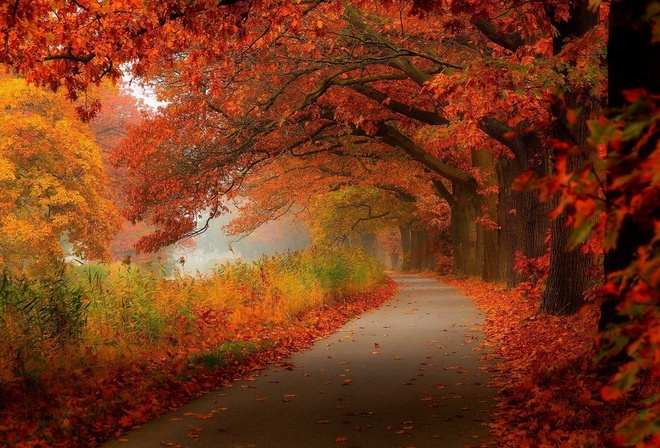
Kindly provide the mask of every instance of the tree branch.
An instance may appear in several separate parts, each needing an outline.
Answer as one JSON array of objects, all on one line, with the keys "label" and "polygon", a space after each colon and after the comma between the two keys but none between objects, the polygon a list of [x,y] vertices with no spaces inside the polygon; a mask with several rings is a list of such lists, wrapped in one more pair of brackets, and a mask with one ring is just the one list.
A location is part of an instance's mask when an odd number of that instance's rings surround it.
[{"label": "tree branch", "polygon": [[394,127],[383,122],[377,123],[377,131],[376,135],[380,137],[383,142],[393,147],[399,148],[403,150],[410,156],[444,178],[470,186],[476,189],[476,180],[466,172],[446,164],[434,157],[403,134]]},{"label": "tree branch", "polygon": [[499,30],[497,26],[489,19],[485,18],[481,19],[478,19],[475,23],[476,28],[487,38],[494,43],[513,52],[525,44],[525,43],[520,33],[505,33]]},{"label": "tree branch", "polygon": [[451,122],[443,117],[433,112],[420,109],[406,104],[390,98],[382,92],[367,86],[357,84],[349,87],[353,90],[369,98],[378,102],[385,107],[393,111],[403,115],[431,125],[446,125]]}]

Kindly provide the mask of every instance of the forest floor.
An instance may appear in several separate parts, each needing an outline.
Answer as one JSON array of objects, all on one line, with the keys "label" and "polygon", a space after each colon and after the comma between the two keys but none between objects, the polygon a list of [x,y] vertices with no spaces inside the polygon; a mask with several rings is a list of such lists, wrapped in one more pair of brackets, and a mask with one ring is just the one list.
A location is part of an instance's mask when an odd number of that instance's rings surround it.
[{"label": "forest floor", "polygon": [[488,439],[488,421],[493,408],[494,389],[487,387],[492,367],[484,359],[483,336],[478,327],[483,317],[473,304],[455,289],[423,276],[395,275],[400,292],[383,306],[347,323],[331,336],[315,343],[313,347],[283,362],[266,367],[243,380],[201,397],[110,442],[106,446],[137,447],[182,446],[207,447],[311,447],[420,447],[441,446],[450,448],[486,443]]},{"label": "forest floor", "polygon": [[635,386],[633,393],[615,401],[607,401],[602,398],[601,391],[613,373],[605,373],[595,363],[594,337],[597,329],[598,311],[594,306],[586,306],[577,315],[558,317],[539,313],[540,298],[532,292],[528,297],[520,290],[511,290],[474,279],[441,276],[440,280],[457,288],[470,297],[486,316],[483,327],[493,358],[497,360],[492,386],[498,388],[497,405],[491,425],[491,434],[499,447],[590,447],[594,448],[621,446],[621,440],[615,433],[616,426],[623,420],[639,410],[639,397],[648,395],[648,391],[659,391],[658,384],[649,378]]},{"label": "forest floor", "polygon": [[[0,390],[0,447],[92,446],[116,436],[107,446],[201,446],[222,436],[228,442],[211,446],[293,446],[313,433],[314,446],[404,446],[409,447],[481,445],[504,447],[602,447],[619,446],[613,432],[618,422],[640,409],[634,394],[615,401],[602,400],[601,390],[609,378],[594,367],[593,339],[598,314],[593,308],[567,318],[538,314],[539,298],[472,279],[437,277],[445,286],[427,276],[395,275],[402,287],[393,301],[394,281],[368,294],[360,294],[307,313],[284,326],[251,326],[242,332],[234,329],[227,349],[240,348],[234,363],[218,368],[155,356],[152,363],[121,365],[99,377],[82,372],[59,380],[70,385],[52,390],[45,386],[19,396]],[[643,397],[650,390],[660,391],[658,384],[643,381],[635,387]],[[207,395],[198,409],[186,402],[221,385],[223,389]],[[375,433],[385,438],[385,445],[370,445]],[[307,421],[308,435],[295,432],[301,421]],[[148,423],[154,416],[173,409],[179,410]],[[467,300],[448,284],[470,297],[479,311]],[[438,303],[430,299],[437,292],[445,297]],[[254,425],[254,418],[265,423],[263,431]],[[251,414],[261,408],[271,413]],[[293,355],[313,345],[313,350]],[[156,433],[144,432],[154,426]]]},{"label": "forest floor", "polygon": [[396,288],[394,281],[388,279],[384,284],[367,292],[347,296],[284,319],[266,318],[263,309],[257,306],[236,308],[242,323],[229,326],[219,313],[203,309],[195,323],[205,337],[175,341],[179,345],[163,344],[165,348],[140,351],[138,347],[121,359],[83,369],[55,371],[42,375],[33,384],[17,381],[0,386],[0,447],[23,448],[93,447],[203,394],[240,378],[244,378],[270,363],[275,363],[311,346],[317,340],[330,334],[353,317],[380,306],[394,295]]}]

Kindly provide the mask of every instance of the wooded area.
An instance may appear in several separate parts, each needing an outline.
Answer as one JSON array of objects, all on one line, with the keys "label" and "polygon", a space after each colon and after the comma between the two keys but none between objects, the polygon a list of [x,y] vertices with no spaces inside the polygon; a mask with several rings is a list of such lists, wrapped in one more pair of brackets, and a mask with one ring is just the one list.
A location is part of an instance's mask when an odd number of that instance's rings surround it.
[{"label": "wooded area", "polygon": [[[604,401],[634,393],[639,412],[620,427],[618,443],[660,443],[660,396],[642,396],[640,384],[656,383],[660,367],[657,334],[660,323],[660,154],[657,125],[660,91],[660,2],[653,0],[605,1],[594,0],[502,1],[354,0],[345,3],[320,0],[91,0],[30,2],[18,0],[0,5],[0,60],[7,70],[0,80],[1,139],[0,166],[0,262],[11,275],[39,278],[66,254],[84,260],[135,260],[205,232],[210,221],[236,207],[240,213],[227,227],[233,235],[247,234],[268,222],[291,216],[306,225],[315,245],[359,245],[394,269],[450,273],[521,291],[531,300],[540,299],[537,312],[559,317],[599,311],[593,371],[612,380],[601,390]],[[163,106],[152,111],[115,87],[125,78],[148,87]]]}]

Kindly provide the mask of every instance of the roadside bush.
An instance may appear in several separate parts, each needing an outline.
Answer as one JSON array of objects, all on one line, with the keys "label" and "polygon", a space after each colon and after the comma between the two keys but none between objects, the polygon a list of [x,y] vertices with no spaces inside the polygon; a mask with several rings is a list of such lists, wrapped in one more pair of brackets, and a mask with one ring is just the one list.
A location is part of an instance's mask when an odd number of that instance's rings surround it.
[{"label": "roadside bush", "polygon": [[156,352],[174,353],[180,351],[195,352],[197,347],[222,347],[225,341],[252,328],[269,327],[294,319],[300,313],[327,305],[340,298],[369,290],[381,284],[385,277],[382,266],[362,251],[350,247],[319,248],[263,258],[251,263],[240,261],[217,266],[211,274],[194,276],[182,274],[167,279],[158,265],[90,265],[61,268],[47,279],[14,278],[6,271],[0,280],[0,331],[4,336],[0,343],[0,384],[17,379],[34,383],[43,374],[108,365],[145,358]]},{"label": "roadside bush", "polygon": [[37,280],[22,276],[17,277],[5,270],[0,279],[0,332],[3,336],[1,346],[0,380],[7,380],[16,377],[22,378],[28,383],[34,382],[43,369],[70,346],[80,343],[86,324],[89,301],[80,287],[70,285],[62,267],[58,267],[50,276]]}]

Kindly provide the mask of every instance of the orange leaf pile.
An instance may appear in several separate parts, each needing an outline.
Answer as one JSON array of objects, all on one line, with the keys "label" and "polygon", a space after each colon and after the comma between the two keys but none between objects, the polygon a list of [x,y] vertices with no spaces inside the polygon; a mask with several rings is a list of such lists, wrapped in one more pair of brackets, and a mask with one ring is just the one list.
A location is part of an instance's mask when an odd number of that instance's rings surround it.
[{"label": "orange leaf pile", "polygon": [[471,298],[486,315],[486,321],[482,328],[492,349],[485,357],[492,365],[494,376],[491,386],[498,387],[497,408],[490,427],[497,446],[562,447],[603,447],[616,445],[616,439],[612,434],[618,421],[635,409],[634,401],[603,402],[600,393],[608,378],[594,367],[593,337],[596,331],[598,314],[593,308],[573,316],[555,317],[537,313],[539,301],[522,297],[521,293],[472,279],[459,279],[452,277],[442,277],[442,281],[458,288]]}]

